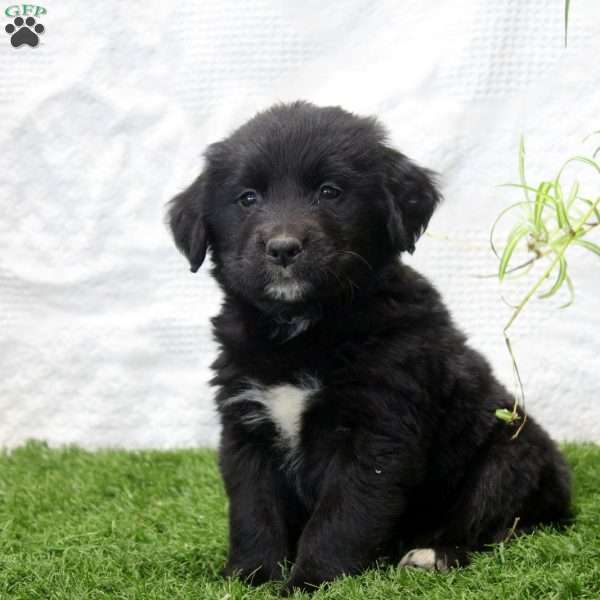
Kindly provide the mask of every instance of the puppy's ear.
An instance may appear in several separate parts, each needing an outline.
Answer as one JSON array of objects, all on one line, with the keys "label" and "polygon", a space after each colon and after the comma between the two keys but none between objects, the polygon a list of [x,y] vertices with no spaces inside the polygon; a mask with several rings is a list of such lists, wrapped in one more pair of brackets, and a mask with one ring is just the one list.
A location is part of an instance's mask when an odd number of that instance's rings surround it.
[{"label": "puppy's ear", "polygon": [[441,195],[436,187],[435,176],[432,171],[418,166],[400,152],[390,148],[385,148],[386,171],[385,184],[391,206],[391,217],[388,223],[389,231],[393,247],[399,251],[406,251],[413,253],[416,242],[426,228],[435,208],[441,199]]},{"label": "puppy's ear", "polygon": [[204,174],[201,174],[190,187],[173,198],[169,203],[167,218],[176,246],[188,259],[190,263],[190,270],[194,273],[198,270],[204,261],[208,246],[206,228],[204,217],[206,185]]}]

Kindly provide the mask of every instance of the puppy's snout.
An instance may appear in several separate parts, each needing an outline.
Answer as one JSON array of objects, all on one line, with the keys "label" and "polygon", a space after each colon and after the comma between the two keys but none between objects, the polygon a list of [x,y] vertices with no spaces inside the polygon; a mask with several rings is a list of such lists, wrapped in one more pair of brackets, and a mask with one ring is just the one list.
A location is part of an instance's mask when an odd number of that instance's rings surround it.
[{"label": "puppy's snout", "polygon": [[266,245],[266,253],[269,260],[275,264],[285,267],[294,262],[303,249],[302,243],[295,237],[280,235],[269,240]]}]

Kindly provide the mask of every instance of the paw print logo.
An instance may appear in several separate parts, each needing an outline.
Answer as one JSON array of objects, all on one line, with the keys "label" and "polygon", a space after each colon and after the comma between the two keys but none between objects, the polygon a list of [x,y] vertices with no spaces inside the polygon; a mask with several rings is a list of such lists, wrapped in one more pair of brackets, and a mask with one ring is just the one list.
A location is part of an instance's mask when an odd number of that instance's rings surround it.
[{"label": "paw print logo", "polygon": [[35,48],[39,42],[39,34],[44,33],[45,29],[41,23],[36,24],[36,20],[32,17],[28,17],[25,21],[21,16],[14,19],[14,24],[6,25],[5,30],[7,34],[11,35],[10,39],[12,46],[16,48],[24,44]]}]

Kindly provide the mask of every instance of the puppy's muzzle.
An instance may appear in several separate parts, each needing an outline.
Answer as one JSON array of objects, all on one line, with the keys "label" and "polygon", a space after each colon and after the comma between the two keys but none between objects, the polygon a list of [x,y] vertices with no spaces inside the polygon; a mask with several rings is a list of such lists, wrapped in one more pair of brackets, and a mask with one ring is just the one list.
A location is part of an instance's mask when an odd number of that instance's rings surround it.
[{"label": "puppy's muzzle", "polygon": [[303,246],[299,239],[286,235],[280,235],[270,239],[266,244],[265,250],[268,260],[274,264],[284,267],[284,268],[293,263],[303,251]]}]

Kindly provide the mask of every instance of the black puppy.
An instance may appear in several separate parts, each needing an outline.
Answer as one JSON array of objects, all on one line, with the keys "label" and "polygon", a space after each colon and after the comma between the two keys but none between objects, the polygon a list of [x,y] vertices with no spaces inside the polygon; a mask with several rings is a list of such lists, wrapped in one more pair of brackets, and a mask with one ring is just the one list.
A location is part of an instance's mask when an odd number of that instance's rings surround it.
[{"label": "black puppy", "polygon": [[281,577],[284,562],[294,562],[285,590],[311,587],[344,574],[358,573],[379,559],[400,560],[400,564],[440,570],[467,562],[469,553],[506,538],[518,517],[518,531],[539,523],[564,521],[570,514],[570,476],[564,460],[546,433],[530,417],[519,436],[512,440],[515,429],[495,418],[495,409],[513,407],[513,398],[495,378],[485,358],[468,346],[431,283],[399,260],[400,252],[412,252],[440,197],[430,173],[387,145],[385,132],[375,119],[355,116],[337,107],[320,108],[301,101],[263,111],[224,140],[207,148],[205,169],[192,186],[171,201],[169,219],[175,241],[197,271],[210,248],[214,275],[226,295],[221,312],[212,322],[222,352],[213,365],[222,430],[220,465],[230,503],[230,549],[225,574],[237,574],[257,583]]}]

